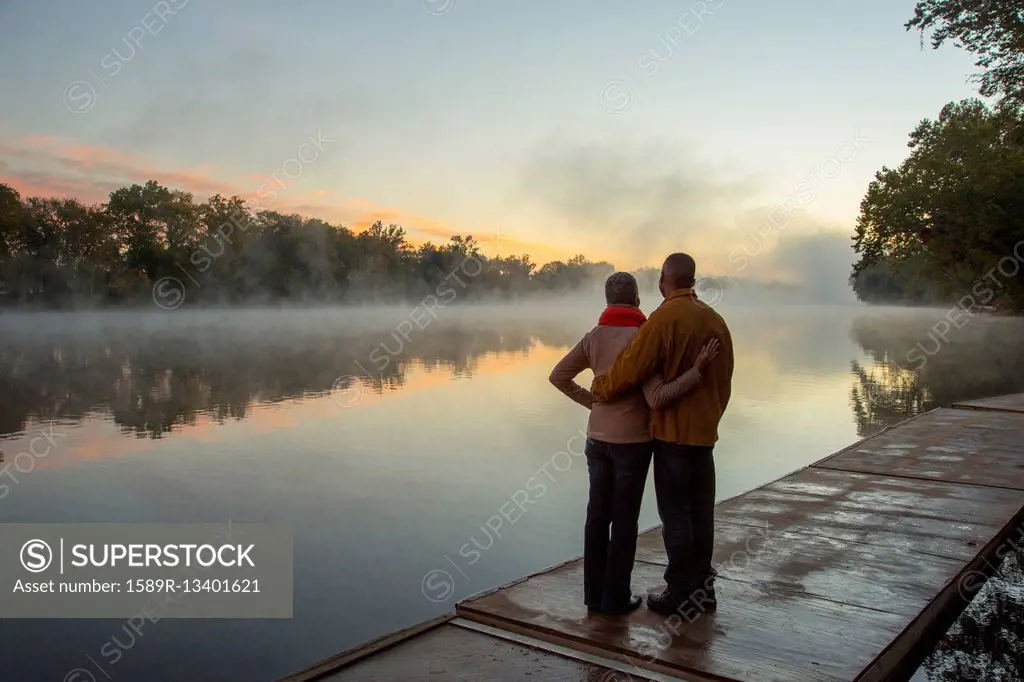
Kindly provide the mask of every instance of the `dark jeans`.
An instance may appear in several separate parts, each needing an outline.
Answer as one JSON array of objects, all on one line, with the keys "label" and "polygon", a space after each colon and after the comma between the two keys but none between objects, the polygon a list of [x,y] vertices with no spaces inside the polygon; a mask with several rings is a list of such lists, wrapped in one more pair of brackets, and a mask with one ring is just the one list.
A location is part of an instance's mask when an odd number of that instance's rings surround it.
[{"label": "dark jeans", "polygon": [[654,479],[659,513],[663,526],[663,538],[668,558],[668,566],[664,575],[669,590],[683,595],[698,586],[712,587],[715,573],[712,567],[714,541],[715,471],[712,446],[689,446],[654,440]]},{"label": "dark jeans", "polygon": [[588,439],[585,446],[590,483],[584,543],[584,594],[586,606],[602,609],[614,609],[624,604],[631,596],[630,579],[635,557],[640,507],[652,456],[652,442],[616,444]]}]

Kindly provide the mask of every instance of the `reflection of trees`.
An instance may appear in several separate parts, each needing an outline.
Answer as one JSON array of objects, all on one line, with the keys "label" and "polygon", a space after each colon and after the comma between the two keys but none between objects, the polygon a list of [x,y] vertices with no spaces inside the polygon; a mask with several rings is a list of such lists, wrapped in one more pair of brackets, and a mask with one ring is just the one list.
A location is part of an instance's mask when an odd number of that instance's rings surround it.
[{"label": "reflection of trees", "polygon": [[[316,324],[286,329],[281,325],[264,328],[164,325],[159,328],[116,328],[103,334],[94,332],[37,334],[28,329],[5,335],[0,349],[0,435],[23,430],[28,420],[79,419],[91,413],[109,413],[124,432],[157,438],[184,424],[194,424],[200,414],[223,420],[245,418],[254,403],[276,402],[346,388],[335,380],[348,375],[365,384],[366,390],[385,391],[403,387],[411,364],[421,364],[431,371],[447,371],[459,377],[475,374],[480,358],[489,353],[527,352],[536,338],[550,345],[569,345],[577,340],[554,323],[534,325],[490,320],[477,324],[463,320],[440,318],[423,329],[416,328],[404,339],[394,326],[406,316],[404,311],[385,322],[370,324],[360,322]],[[377,365],[369,358],[372,350],[378,349]]]},{"label": "reflection of trees", "polygon": [[980,680],[1003,681],[1020,680],[1024,674],[1024,578],[1024,551],[1009,552],[996,573],[977,594],[946,636],[921,666],[929,681],[958,682],[962,680]]},{"label": "reflection of trees", "polygon": [[851,402],[860,435],[864,437],[925,411],[959,401],[1022,391],[1024,353],[1019,342],[1024,336],[1024,319],[983,316],[958,319],[961,329],[951,326],[947,332],[941,324],[948,310],[922,310],[912,313],[902,312],[898,315],[866,315],[856,319],[851,326],[851,335],[872,361],[870,367],[855,361],[851,366],[856,383],[851,393]]},{"label": "reflection of trees", "polygon": [[905,371],[891,365],[876,362],[871,368],[865,368],[859,361],[853,361],[850,367],[858,382],[851,390],[851,401],[859,435],[863,437],[877,432],[927,410],[930,399],[924,386],[916,373]]}]

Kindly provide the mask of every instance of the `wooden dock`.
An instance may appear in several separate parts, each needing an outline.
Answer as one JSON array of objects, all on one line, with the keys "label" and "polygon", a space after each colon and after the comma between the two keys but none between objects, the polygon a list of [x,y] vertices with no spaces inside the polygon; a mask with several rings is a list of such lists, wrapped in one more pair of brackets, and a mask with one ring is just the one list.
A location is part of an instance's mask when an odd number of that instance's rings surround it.
[{"label": "wooden dock", "polygon": [[624,666],[583,655],[557,646],[543,645],[527,640],[518,640],[514,636],[446,614],[408,629],[379,638],[283,678],[278,682],[428,682],[483,680],[490,682],[519,682],[532,679],[538,682],[625,682],[629,680],[651,680],[662,682],[675,678],[639,675]]},{"label": "wooden dock", "polygon": [[[452,616],[347,652],[287,681],[362,680],[510,679],[622,681],[626,680],[777,681],[907,680],[1010,548],[1009,540],[1024,537],[1024,394],[958,403],[917,416],[780,479],[720,503],[716,508],[717,612],[704,613],[695,607],[667,619],[643,608],[625,617],[588,616],[582,597],[582,559],[575,559],[460,602]],[[633,577],[634,590],[641,594],[661,590],[666,557],[658,528],[640,535]]]},{"label": "wooden dock", "polygon": [[991,410],[1006,411],[1018,413],[1024,413],[1024,394],[1013,394],[977,400],[967,401],[953,404],[953,408]]}]

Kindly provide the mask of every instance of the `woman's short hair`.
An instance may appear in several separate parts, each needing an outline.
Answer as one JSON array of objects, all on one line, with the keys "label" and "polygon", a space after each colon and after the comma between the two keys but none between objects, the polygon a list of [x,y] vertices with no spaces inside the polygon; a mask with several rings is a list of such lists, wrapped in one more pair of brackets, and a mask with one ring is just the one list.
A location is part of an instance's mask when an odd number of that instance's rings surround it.
[{"label": "woman's short hair", "polygon": [[636,304],[639,293],[638,285],[637,281],[633,275],[627,272],[616,272],[607,278],[605,285],[606,304],[610,304],[632,305]]}]

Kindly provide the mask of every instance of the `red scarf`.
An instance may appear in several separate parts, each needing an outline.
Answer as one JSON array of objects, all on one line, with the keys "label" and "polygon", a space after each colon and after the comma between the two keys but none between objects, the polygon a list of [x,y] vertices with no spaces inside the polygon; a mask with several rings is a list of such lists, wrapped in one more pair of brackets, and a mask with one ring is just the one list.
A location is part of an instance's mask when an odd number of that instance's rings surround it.
[{"label": "red scarf", "polygon": [[613,305],[609,305],[601,314],[598,323],[600,325],[604,325],[626,327],[640,327],[646,320],[644,313],[638,308],[629,306]]}]

